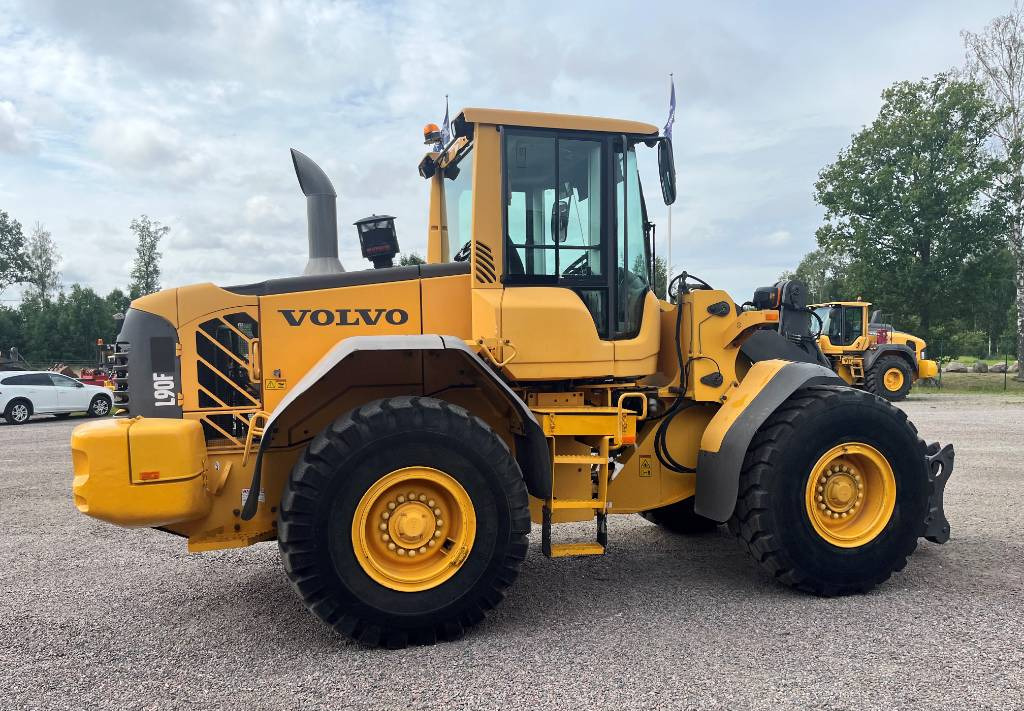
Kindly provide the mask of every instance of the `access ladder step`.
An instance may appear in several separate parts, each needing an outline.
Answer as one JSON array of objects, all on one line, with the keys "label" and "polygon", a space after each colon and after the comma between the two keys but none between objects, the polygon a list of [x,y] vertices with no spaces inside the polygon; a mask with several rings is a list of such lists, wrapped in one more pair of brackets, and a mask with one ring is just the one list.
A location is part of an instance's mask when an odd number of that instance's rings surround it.
[{"label": "access ladder step", "polygon": [[607,463],[607,459],[594,455],[584,454],[582,455],[555,455],[552,461],[556,464],[574,464],[599,465]]},{"label": "access ladder step", "polygon": [[549,557],[554,558],[578,556],[601,555],[605,553],[605,547],[598,543],[581,542],[577,543],[550,544],[550,550]]},{"label": "access ladder step", "polygon": [[606,507],[606,503],[598,500],[588,499],[559,499],[551,501],[551,510],[578,510],[595,509],[603,511]]}]

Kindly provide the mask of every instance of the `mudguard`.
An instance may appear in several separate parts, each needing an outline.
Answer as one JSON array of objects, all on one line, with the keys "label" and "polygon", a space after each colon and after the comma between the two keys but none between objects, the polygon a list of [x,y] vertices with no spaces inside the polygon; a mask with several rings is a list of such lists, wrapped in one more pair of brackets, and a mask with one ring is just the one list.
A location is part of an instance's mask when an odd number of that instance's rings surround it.
[{"label": "mudguard", "polygon": [[918,369],[917,362],[917,355],[910,347],[902,344],[881,344],[873,347],[864,352],[864,361],[863,366],[865,373],[870,369],[878,358],[884,355],[896,355],[902,358],[913,370],[916,375]]},{"label": "mudguard", "polygon": [[801,387],[815,384],[846,385],[831,369],[811,363],[776,360],[764,360],[754,364],[740,383],[728,392],[725,402],[709,423],[703,434],[697,464],[695,506],[696,513],[716,521],[724,522],[731,517],[737,501],[739,478],[745,455],[757,430],[772,413],[794,392]]},{"label": "mudguard", "polygon": [[540,498],[548,498],[551,490],[551,473],[547,444],[541,427],[526,404],[461,338],[441,335],[398,335],[394,336],[356,336],[341,341],[323,356],[296,384],[269,416],[258,449],[249,493],[241,512],[241,519],[248,520],[254,516],[258,507],[258,497],[253,494],[260,491],[262,460],[266,446],[272,441],[275,424],[302,394],[317,386],[319,382],[354,353],[362,351],[405,351],[444,350],[457,352],[474,371],[499,391],[520,418],[523,434],[516,434],[516,458],[522,471],[529,493]]}]

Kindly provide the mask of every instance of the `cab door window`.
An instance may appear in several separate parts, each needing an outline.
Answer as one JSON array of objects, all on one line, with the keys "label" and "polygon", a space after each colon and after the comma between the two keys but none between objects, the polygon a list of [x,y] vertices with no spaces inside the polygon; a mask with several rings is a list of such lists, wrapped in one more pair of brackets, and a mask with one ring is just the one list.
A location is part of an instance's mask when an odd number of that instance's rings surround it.
[{"label": "cab door window", "polygon": [[586,305],[602,338],[607,337],[609,304],[606,260],[605,219],[606,208],[602,189],[604,170],[605,143],[603,139],[551,134],[545,132],[508,130],[505,134],[506,242],[506,283],[563,286],[574,289]]},{"label": "cab door window", "polygon": [[623,152],[623,139],[618,139],[614,160],[615,180],[617,277],[616,290],[616,309],[614,327],[614,338],[627,338],[635,336],[639,332],[646,294],[649,289],[649,273],[644,211],[635,152],[631,145]]}]

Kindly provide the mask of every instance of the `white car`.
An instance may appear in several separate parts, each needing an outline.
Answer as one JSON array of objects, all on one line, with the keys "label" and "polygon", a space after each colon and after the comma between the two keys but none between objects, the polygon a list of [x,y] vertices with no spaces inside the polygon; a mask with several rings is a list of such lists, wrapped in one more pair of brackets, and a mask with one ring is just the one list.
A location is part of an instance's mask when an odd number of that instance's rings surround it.
[{"label": "white car", "polygon": [[74,412],[86,412],[89,416],[100,417],[110,414],[112,407],[112,393],[106,388],[82,383],[72,378],[48,371],[0,371],[0,411],[10,425],[25,424],[33,414],[53,414],[62,417]]}]

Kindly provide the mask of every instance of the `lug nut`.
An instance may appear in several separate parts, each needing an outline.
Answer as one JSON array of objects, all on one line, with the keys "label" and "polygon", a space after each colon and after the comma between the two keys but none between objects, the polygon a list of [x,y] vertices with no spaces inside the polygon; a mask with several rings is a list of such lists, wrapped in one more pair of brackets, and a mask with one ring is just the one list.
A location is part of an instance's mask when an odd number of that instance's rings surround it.
[{"label": "lug nut", "polygon": [[400,495],[396,498],[398,503],[403,503],[406,501],[406,497],[404,495]]},{"label": "lug nut", "polygon": [[417,497],[417,496],[414,492],[410,492],[407,498],[411,501],[415,501]]},{"label": "lug nut", "polygon": [[389,510],[393,510],[397,507],[396,506],[395,502],[389,502],[388,504],[388,508]]},{"label": "lug nut", "polygon": [[440,538],[441,534],[440,530],[435,530],[434,535],[433,533],[434,538]]},{"label": "lug nut", "polygon": [[443,520],[441,519],[437,519],[436,522],[437,527],[441,528],[444,524]]},{"label": "lug nut", "polygon": [[390,518],[390,512],[386,512],[382,513],[382,519],[387,520]]},{"label": "lug nut", "polygon": [[389,534],[385,533],[381,536],[382,541],[387,542],[391,539],[390,538]]},{"label": "lug nut", "polygon": [[408,552],[408,556],[411,557],[415,557],[417,553],[417,551],[415,550],[409,550]]},{"label": "lug nut", "polygon": [[394,551],[396,548],[396,544],[392,542],[391,541],[388,545],[388,549],[392,551]]},{"label": "lug nut", "polygon": [[435,500],[433,499],[429,499],[427,502],[428,507],[429,507],[433,508],[435,505]]},{"label": "lug nut", "polygon": [[419,497],[418,497],[421,502],[423,502],[427,501],[427,498],[425,494],[420,494]]},{"label": "lug nut", "polygon": [[387,524],[383,523],[382,522],[379,526],[379,529],[382,531],[386,531],[388,527]]},{"label": "lug nut", "polygon": [[442,515],[442,510],[441,512],[440,508],[435,508],[434,511],[434,515],[439,517],[440,516]]},{"label": "lug nut", "polygon": [[399,554],[398,555],[402,556],[406,554],[406,550],[403,548],[399,548],[397,552]]},{"label": "lug nut", "polygon": [[426,553],[427,549],[425,546],[421,546],[419,550],[420,555],[421,554]]},{"label": "lug nut", "polygon": [[435,541],[434,540],[430,540],[429,542],[428,540],[427,546],[432,547],[435,545]]}]

